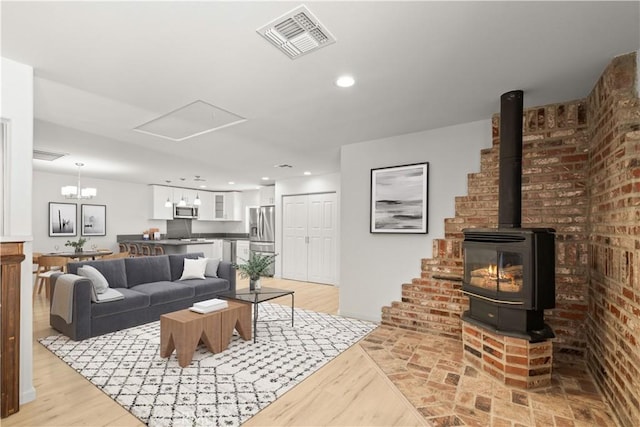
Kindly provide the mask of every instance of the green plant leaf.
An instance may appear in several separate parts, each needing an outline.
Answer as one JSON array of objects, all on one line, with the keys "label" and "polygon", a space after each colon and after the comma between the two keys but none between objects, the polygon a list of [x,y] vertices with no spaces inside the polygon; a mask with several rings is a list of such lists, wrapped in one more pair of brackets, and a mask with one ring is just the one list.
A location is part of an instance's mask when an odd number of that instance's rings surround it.
[{"label": "green plant leaf", "polygon": [[252,281],[268,275],[268,271],[271,265],[275,262],[275,257],[279,254],[267,255],[257,254],[252,252],[250,255],[248,260],[244,260],[245,264],[234,264],[234,267],[239,271],[241,278],[250,278]]}]

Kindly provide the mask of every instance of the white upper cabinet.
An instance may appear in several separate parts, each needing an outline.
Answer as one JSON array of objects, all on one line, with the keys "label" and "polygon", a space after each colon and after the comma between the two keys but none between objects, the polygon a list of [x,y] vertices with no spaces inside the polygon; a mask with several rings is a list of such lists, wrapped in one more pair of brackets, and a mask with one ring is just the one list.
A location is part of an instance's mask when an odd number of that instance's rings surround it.
[{"label": "white upper cabinet", "polygon": [[[192,206],[197,196],[201,203],[198,207],[198,220],[211,221],[242,221],[242,192],[216,192],[195,190],[155,185],[150,185],[151,201],[151,206],[150,219],[162,219],[169,220],[173,219],[173,205],[178,203],[183,199],[187,205]],[[168,199],[173,204],[169,207],[164,206]]]},{"label": "white upper cabinet", "polygon": [[150,219],[168,220],[173,219],[173,204],[169,207],[165,206],[167,199],[171,202],[173,201],[173,188],[155,185],[151,185],[150,190],[152,199],[151,208],[151,214]]},{"label": "white upper cabinet", "polygon": [[225,219],[233,221],[242,221],[242,196],[240,192],[230,192],[225,194],[225,203],[224,210],[225,214]]},{"label": "white upper cabinet", "polygon": [[217,193],[213,193],[214,205],[214,219],[222,221],[242,221],[242,200],[240,192],[219,192]]},{"label": "white upper cabinet", "polygon": [[199,211],[198,220],[215,220],[214,207],[214,193],[206,191],[197,192],[197,196],[201,199],[201,203],[199,207]]},{"label": "white upper cabinet", "polygon": [[259,194],[260,206],[266,206],[275,205],[275,186],[264,186],[259,189]]}]

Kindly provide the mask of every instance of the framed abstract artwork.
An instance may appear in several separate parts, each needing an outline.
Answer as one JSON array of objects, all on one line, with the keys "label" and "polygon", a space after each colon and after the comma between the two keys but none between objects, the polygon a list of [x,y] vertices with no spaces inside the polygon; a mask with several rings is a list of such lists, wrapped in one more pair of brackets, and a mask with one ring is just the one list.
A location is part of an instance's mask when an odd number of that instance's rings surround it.
[{"label": "framed abstract artwork", "polygon": [[54,237],[77,236],[77,205],[70,203],[63,203],[49,202],[49,236]]},{"label": "framed abstract artwork", "polygon": [[81,232],[82,236],[106,236],[106,206],[104,205],[82,204],[81,209]]},{"label": "framed abstract artwork", "polygon": [[370,218],[370,233],[376,233],[426,234],[428,230],[428,170],[429,164],[426,162],[407,165],[371,169]]}]

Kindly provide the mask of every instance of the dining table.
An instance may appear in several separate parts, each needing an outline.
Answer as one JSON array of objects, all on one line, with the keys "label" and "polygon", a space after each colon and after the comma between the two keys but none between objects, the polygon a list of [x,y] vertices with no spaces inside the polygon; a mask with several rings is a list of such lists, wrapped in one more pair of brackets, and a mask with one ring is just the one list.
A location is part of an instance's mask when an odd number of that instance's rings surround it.
[{"label": "dining table", "polygon": [[44,253],[39,256],[50,256],[63,257],[81,260],[86,259],[90,259],[94,260],[100,257],[113,254],[113,251],[107,251],[101,250],[99,251],[93,250],[89,251],[83,251],[77,252],[73,251],[63,252],[58,252]]}]

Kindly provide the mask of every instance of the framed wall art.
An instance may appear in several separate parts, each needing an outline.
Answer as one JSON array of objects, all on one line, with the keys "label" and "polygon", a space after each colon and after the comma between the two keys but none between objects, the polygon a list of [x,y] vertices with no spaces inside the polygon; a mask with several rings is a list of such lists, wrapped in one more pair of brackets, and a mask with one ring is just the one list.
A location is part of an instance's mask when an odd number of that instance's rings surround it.
[{"label": "framed wall art", "polygon": [[49,202],[49,236],[54,237],[76,236],[77,234],[76,222],[77,218],[77,205],[70,203],[63,203]]},{"label": "framed wall art", "polygon": [[81,232],[82,236],[106,236],[106,206],[104,205],[82,204],[81,209]]},{"label": "framed wall art", "polygon": [[370,233],[393,233],[424,234],[428,233],[428,169],[429,163],[421,163],[406,165],[373,169],[371,171],[370,222]]}]

